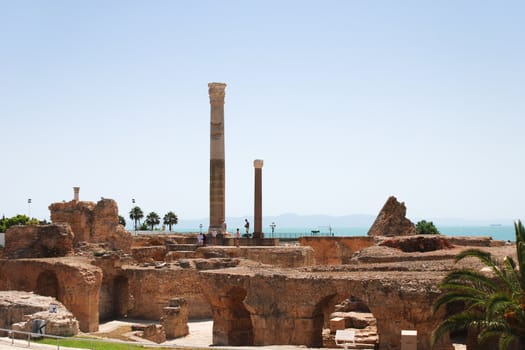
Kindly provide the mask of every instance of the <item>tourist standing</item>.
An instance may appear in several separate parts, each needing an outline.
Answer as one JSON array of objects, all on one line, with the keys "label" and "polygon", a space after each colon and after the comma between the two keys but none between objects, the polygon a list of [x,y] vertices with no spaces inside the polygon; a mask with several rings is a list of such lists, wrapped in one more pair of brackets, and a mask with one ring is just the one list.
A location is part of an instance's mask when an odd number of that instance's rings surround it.
[{"label": "tourist standing", "polygon": [[197,236],[198,240],[198,245],[201,246],[203,245],[203,238],[204,240],[203,236],[204,237],[202,233],[203,232],[199,233],[198,238]]},{"label": "tourist standing", "polygon": [[244,227],[246,232],[246,234],[249,238],[249,229],[250,225],[248,220],[246,219],[245,218],[245,223]]},{"label": "tourist standing", "polygon": [[236,230],[236,236],[235,243],[238,248],[240,244],[240,230],[238,227]]}]

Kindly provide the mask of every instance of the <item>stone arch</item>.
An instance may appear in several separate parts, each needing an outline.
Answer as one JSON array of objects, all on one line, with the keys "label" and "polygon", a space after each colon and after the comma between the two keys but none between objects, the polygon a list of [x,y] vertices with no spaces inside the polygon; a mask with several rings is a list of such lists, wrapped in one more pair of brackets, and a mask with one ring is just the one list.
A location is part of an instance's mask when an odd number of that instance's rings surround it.
[{"label": "stone arch", "polygon": [[327,320],[327,315],[329,315],[329,310],[333,308],[334,299],[338,297],[334,294],[327,296],[322,298],[316,305],[313,311],[312,316],[313,322],[312,329],[312,333],[311,344],[308,344],[309,347],[323,347],[324,343],[323,338],[323,330],[328,323]]},{"label": "stone arch", "polygon": [[366,345],[371,348],[375,348],[379,343],[379,336],[377,330],[377,321],[368,304],[356,295],[350,294],[345,295],[332,295],[324,298],[317,304],[315,314],[323,318],[315,324],[319,324],[321,329],[316,328],[316,332],[321,339],[320,347],[335,347],[335,332],[339,329],[353,329],[356,333],[356,342]]},{"label": "stone arch", "polygon": [[39,274],[36,285],[35,292],[40,295],[54,297],[60,301],[61,299],[60,287],[57,276],[55,272],[49,270],[45,270]]},{"label": "stone arch", "polygon": [[215,346],[216,345],[250,346],[254,345],[254,332],[251,318],[251,314],[244,303],[247,293],[246,289],[239,287],[233,287],[221,296],[221,304],[219,308],[214,308],[214,313],[218,312],[222,313],[221,318],[225,321],[220,324],[214,322],[213,337]]}]

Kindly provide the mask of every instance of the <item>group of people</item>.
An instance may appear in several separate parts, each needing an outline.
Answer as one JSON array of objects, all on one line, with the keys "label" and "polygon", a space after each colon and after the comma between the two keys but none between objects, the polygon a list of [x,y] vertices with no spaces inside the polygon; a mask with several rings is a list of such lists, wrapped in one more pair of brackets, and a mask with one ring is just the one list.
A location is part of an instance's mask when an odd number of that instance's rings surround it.
[{"label": "group of people", "polygon": [[[200,232],[198,236],[198,245],[201,246],[206,246],[206,235],[201,232]],[[241,233],[240,235],[240,229],[238,228],[236,229],[235,240],[235,244],[238,248],[240,244]],[[217,234],[218,234],[216,230],[212,230],[211,232],[212,240],[212,244],[215,245],[216,244]],[[248,219],[245,219],[245,222],[244,226],[247,237],[249,234],[250,223],[249,223]],[[227,232],[227,226],[226,222],[223,222],[222,227],[222,232]]]}]

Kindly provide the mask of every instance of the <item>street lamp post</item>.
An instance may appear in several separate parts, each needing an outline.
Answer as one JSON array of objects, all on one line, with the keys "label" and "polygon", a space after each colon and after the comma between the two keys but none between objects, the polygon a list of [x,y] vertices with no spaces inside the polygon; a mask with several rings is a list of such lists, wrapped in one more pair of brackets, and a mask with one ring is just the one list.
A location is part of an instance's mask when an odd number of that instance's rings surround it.
[{"label": "street lamp post", "polygon": [[274,238],[274,231],[276,226],[275,222],[272,222],[270,225],[272,232],[272,238]]},{"label": "street lamp post", "polygon": [[31,219],[31,207],[32,199],[30,198],[27,200],[28,206],[29,219]]}]

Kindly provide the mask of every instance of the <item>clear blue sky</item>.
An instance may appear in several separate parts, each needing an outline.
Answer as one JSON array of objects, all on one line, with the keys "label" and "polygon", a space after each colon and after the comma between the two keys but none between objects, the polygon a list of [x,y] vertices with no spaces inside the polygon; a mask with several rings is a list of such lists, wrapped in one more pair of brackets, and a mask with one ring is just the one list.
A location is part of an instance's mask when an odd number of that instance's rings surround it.
[{"label": "clear blue sky", "polygon": [[207,84],[214,81],[227,83],[225,111],[227,216],[253,215],[253,159],[263,159],[263,215],[276,215],[284,213],[342,215],[359,213],[376,214],[391,194],[407,204],[409,217],[458,217],[474,219],[525,218],[525,3],[521,1],[55,1],[0,0],[0,215],[28,214],[27,198],[32,198],[31,215],[48,219],[48,204],[72,198],[72,186],[81,186],[81,200],[116,199],[124,216],[130,211],[132,197],[145,212],[174,210],[181,219],[206,218],[209,210],[209,104]]}]

